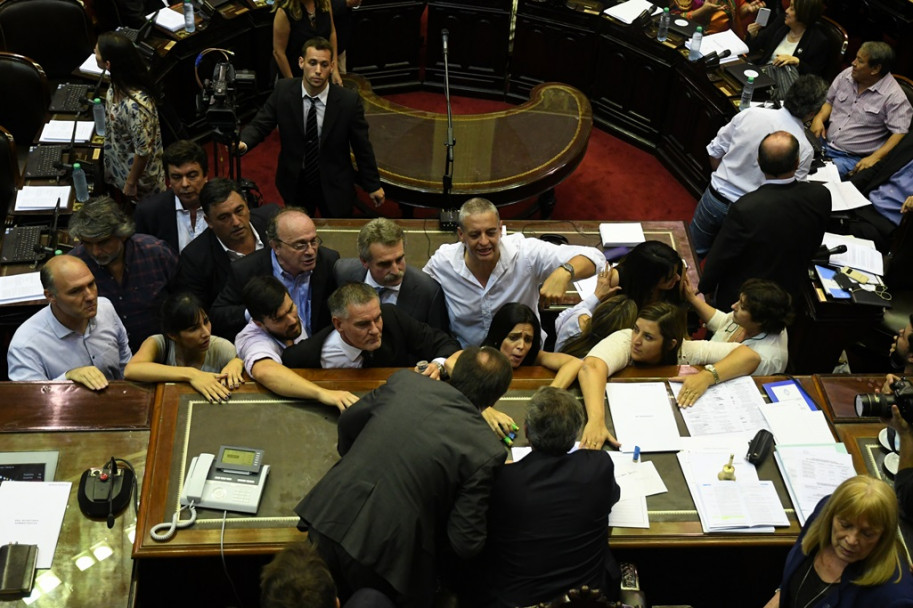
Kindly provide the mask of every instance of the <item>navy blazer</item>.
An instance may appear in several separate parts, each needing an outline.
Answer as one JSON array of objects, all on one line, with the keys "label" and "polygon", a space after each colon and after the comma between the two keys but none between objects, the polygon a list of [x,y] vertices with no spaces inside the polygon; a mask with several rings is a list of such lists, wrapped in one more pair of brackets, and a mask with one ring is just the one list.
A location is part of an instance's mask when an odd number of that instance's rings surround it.
[{"label": "navy blazer", "polygon": [[[373,192],[381,187],[375,156],[369,139],[368,128],[361,100],[357,92],[330,84],[323,124],[320,135],[320,178],[325,201],[333,216],[349,217],[355,200],[354,186],[356,182],[367,192]],[[302,100],[302,84],[300,79],[281,79],[264,105],[251,122],[241,131],[241,139],[250,148],[257,146],[278,124],[281,145],[276,171],[275,183],[286,205],[302,205],[302,193],[298,193],[298,178],[303,165],[305,146],[304,106]],[[358,167],[357,174],[352,164],[352,152]]]},{"label": "navy blazer", "polygon": [[[439,284],[431,276],[416,268],[407,266],[397,299],[396,306],[410,316],[435,328],[449,333],[449,320],[444,292]],[[338,261],[334,268],[337,284],[341,286],[346,284],[365,282],[367,272],[359,258],[343,258]]]}]

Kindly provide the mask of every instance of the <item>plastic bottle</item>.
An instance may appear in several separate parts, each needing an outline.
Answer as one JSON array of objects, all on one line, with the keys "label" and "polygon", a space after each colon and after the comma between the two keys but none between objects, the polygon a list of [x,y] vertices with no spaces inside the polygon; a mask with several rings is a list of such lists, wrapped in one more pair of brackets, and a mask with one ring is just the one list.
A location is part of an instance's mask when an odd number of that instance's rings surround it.
[{"label": "plastic bottle", "polygon": [[689,58],[690,61],[697,61],[701,56],[700,50],[703,34],[703,28],[699,25],[693,34],[690,47]]},{"label": "plastic bottle", "polygon": [[192,3],[188,0],[184,0],[183,5],[183,11],[185,23],[185,30],[189,33],[195,32],[195,22],[194,9]]},{"label": "plastic bottle", "polygon": [[93,114],[95,126],[95,131],[98,136],[105,136],[106,132],[105,111],[104,103],[98,98],[93,99]]},{"label": "plastic bottle", "polygon": [[669,27],[671,20],[671,16],[668,7],[663,9],[663,12],[660,17],[656,37],[658,41],[663,42],[667,39]]},{"label": "plastic bottle", "polygon": [[79,202],[84,202],[88,201],[89,197],[88,187],[86,175],[79,163],[74,163],[73,166],[72,179],[76,194],[76,200]]},{"label": "plastic bottle", "polygon": [[739,109],[742,111],[749,109],[751,105],[754,87],[754,77],[748,77],[747,81],[742,90]]}]

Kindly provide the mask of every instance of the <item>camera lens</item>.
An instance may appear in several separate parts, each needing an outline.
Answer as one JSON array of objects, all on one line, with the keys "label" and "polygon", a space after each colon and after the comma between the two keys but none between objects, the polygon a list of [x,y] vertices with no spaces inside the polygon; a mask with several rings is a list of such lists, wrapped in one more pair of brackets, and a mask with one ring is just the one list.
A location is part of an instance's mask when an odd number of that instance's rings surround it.
[{"label": "camera lens", "polygon": [[855,408],[857,416],[863,417],[891,418],[891,407],[895,402],[894,395],[872,394],[857,394],[855,398]]}]

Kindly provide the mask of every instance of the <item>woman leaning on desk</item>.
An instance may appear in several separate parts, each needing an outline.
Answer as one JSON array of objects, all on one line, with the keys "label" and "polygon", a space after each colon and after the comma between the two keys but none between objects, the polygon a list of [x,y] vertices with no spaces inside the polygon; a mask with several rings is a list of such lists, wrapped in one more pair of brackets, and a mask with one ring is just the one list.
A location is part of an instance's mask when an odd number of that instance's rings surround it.
[{"label": "woman leaning on desk", "polygon": [[684,382],[677,399],[680,407],[690,407],[713,384],[753,373],[761,358],[748,347],[735,343],[685,340],[686,323],[684,310],[670,303],[658,303],[647,307],[640,311],[632,329],[618,331],[603,340],[587,354],[578,376],[587,416],[580,447],[586,449],[600,449],[606,441],[617,448],[620,444],[605,426],[605,390],[607,377],[630,365],[705,365],[704,370],[692,375],[671,379]]},{"label": "woman leaning on desk", "polygon": [[823,0],[793,0],[788,8],[765,28],[754,22],[747,26],[748,37],[747,42],[750,51],[749,58],[756,64],[769,64],[779,68],[790,66],[796,70],[796,75],[811,74],[822,76],[828,61],[828,41],[823,31],[816,25],[824,10]]},{"label": "woman leaning on desk", "polygon": [[152,80],[142,58],[131,40],[117,32],[105,32],[98,37],[95,53],[98,66],[108,72],[111,82],[106,99],[106,130],[104,146],[105,181],[131,200],[141,200],[148,195],[165,191],[165,174],[162,161],[162,139]]},{"label": "woman leaning on desk", "polygon": [[753,375],[771,375],[785,372],[788,361],[788,336],[786,327],[793,319],[790,295],[774,282],[760,279],[749,279],[740,286],[739,300],[733,303],[729,314],[717,309],[700,299],[692,289],[686,277],[686,298],[701,320],[713,334],[711,341],[741,343],[758,353],[761,361]]},{"label": "woman leaning on desk", "polygon": [[275,13],[273,24],[273,56],[277,64],[281,76],[285,78],[301,77],[302,73],[299,61],[304,43],[315,37],[323,37],[330,41],[333,53],[332,80],[334,84],[341,85],[342,81],[338,67],[338,48],[337,35],[333,17],[333,11],[330,0],[278,0],[274,6]]},{"label": "woman leaning on desk", "polygon": [[897,497],[885,482],[861,475],[845,480],[831,495],[820,502],[803,528],[797,541],[787,556],[781,586],[764,608],[896,608],[913,606],[913,581],[906,563],[902,563],[899,554]]},{"label": "woman leaning on desk", "polygon": [[237,357],[234,345],[227,340],[211,334],[211,322],[196,296],[188,293],[170,295],[162,305],[162,322],[163,334],[154,335],[146,339],[126,366],[124,374],[125,379],[144,382],[186,382],[211,402],[224,401],[230,397],[231,391],[242,383],[243,362]]}]

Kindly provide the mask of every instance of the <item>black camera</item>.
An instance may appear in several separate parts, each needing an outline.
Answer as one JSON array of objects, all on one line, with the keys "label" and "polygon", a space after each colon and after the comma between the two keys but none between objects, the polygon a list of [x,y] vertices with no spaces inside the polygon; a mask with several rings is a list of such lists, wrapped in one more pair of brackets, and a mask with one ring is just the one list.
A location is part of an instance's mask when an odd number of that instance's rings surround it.
[{"label": "black camera", "polygon": [[904,377],[892,383],[891,388],[894,394],[857,394],[855,398],[855,408],[857,416],[868,417],[892,418],[891,406],[896,404],[903,419],[909,424],[913,425],[913,384]]}]

